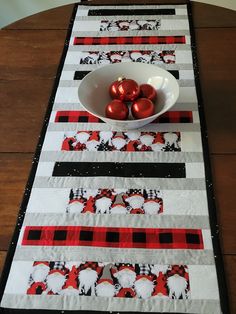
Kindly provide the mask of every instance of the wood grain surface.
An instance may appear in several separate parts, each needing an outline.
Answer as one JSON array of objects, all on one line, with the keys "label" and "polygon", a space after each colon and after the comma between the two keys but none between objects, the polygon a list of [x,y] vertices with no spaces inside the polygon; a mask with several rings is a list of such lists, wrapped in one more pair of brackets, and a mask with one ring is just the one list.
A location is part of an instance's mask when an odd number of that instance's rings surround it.
[{"label": "wood grain surface", "polygon": [[[59,62],[71,14],[73,9],[73,5],[67,5],[28,17],[6,27],[0,31],[0,99],[0,192],[0,273],[15,225],[18,212],[31,166],[33,156],[43,122],[45,113]],[[235,94],[236,70],[236,12],[217,7],[199,3],[192,3],[201,83],[208,133],[209,145],[218,219],[220,227],[220,235],[230,302],[231,313],[236,313],[236,243],[235,239],[236,231],[236,213],[235,209],[236,195],[234,191],[236,182],[236,125],[234,121],[236,114],[236,98]],[[117,0],[112,3],[127,3],[127,0]],[[165,0],[161,2],[170,3],[175,2]],[[157,1],[144,1],[153,3]],[[137,3],[145,3],[140,0]]]}]

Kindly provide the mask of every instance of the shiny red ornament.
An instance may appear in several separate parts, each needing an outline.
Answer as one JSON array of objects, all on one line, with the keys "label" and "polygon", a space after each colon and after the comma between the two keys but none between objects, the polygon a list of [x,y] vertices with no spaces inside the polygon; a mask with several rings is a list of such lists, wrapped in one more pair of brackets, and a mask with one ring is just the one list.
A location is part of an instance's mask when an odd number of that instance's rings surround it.
[{"label": "shiny red ornament", "polygon": [[111,97],[111,98],[115,99],[119,99],[119,97],[117,93],[117,89],[118,85],[122,82],[118,80],[114,81],[110,86],[109,89],[109,93]]},{"label": "shiny red ornament", "polygon": [[107,118],[118,120],[125,120],[128,118],[129,110],[127,105],[120,100],[116,99],[115,99],[108,103],[105,110],[105,114]]},{"label": "shiny red ornament", "polygon": [[154,102],[155,102],[155,101],[157,97],[157,93],[155,89],[152,85],[148,84],[141,84],[140,87],[140,97],[145,98],[147,98]]},{"label": "shiny red ornament", "polygon": [[118,84],[117,89],[117,93],[119,97],[120,100],[125,101],[133,101],[138,97],[140,92],[140,88],[138,84],[135,80],[129,79],[124,79]]},{"label": "shiny red ornament", "polygon": [[134,118],[139,119],[147,118],[148,117],[154,114],[155,109],[154,106],[153,102],[149,99],[145,98],[138,98],[140,99],[135,100],[132,105],[131,107],[131,111]]}]

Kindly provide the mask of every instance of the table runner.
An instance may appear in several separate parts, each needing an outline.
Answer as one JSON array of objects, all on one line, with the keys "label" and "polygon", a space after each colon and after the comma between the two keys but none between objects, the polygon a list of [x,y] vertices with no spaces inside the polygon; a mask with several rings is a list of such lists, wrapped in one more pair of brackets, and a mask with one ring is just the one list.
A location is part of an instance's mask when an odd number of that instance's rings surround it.
[{"label": "table runner", "polygon": [[[203,114],[193,37],[190,8],[186,5],[126,5],[110,6],[78,5],[74,10],[55,84],[20,211],[15,232],[5,265],[1,281],[1,308],[7,312],[12,310],[36,313],[44,310],[59,311],[98,311],[184,313],[228,313],[222,262],[220,252],[207,146],[207,135]],[[77,92],[80,81],[87,73],[103,65],[118,62],[141,62],[157,65],[167,70],[175,76],[180,86],[180,97],[173,108],[152,123],[137,130],[117,130],[88,113],[79,104]]]}]

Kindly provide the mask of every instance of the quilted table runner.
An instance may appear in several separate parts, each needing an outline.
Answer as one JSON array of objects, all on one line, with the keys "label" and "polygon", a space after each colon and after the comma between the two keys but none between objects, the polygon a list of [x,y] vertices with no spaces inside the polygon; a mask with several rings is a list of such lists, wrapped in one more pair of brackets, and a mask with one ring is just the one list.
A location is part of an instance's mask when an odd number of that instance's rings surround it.
[{"label": "quilted table runner", "polygon": [[[98,312],[194,313],[211,314],[227,313],[227,307],[223,269],[218,240],[218,227],[216,223],[202,105],[200,97],[198,75],[191,26],[191,12],[187,5],[128,5],[111,6],[77,5],[74,11],[55,85],[34,160],[31,175],[26,189],[17,224],[1,280],[1,309],[5,309],[4,313],[37,313],[81,311]],[[82,78],[91,71],[105,65],[120,62],[140,62],[157,65],[169,71],[178,81],[180,88],[180,96],[175,106],[152,123],[136,130],[117,130],[85,111],[78,101],[78,87]]]}]

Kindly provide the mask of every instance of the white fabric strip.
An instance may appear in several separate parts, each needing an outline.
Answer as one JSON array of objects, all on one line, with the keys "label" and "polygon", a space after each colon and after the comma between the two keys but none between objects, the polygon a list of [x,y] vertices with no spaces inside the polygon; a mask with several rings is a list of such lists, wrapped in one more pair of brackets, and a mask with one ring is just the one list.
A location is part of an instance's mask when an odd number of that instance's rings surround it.
[{"label": "white fabric strip", "polygon": [[14,259],[16,261],[42,260],[42,256],[44,260],[65,261],[72,261],[76,260],[93,261],[105,261],[114,263],[142,263],[166,265],[167,264],[179,265],[183,264],[190,265],[188,264],[197,265],[213,265],[214,261],[213,250],[184,250],[172,249],[166,250],[158,249],[160,250],[146,249],[124,249],[118,248],[74,247],[67,247],[57,246],[53,247],[45,246],[44,247],[38,246],[17,246]]},{"label": "white fabric strip", "polygon": [[44,212],[43,214],[39,213],[26,213],[24,221],[24,226],[75,226],[82,225],[80,226],[113,227],[120,227],[141,228],[145,225],[145,228],[166,228],[199,229],[209,229],[209,224],[208,220],[206,216],[188,216],[174,215],[170,216],[166,215],[138,215],[132,214],[128,216],[124,214],[115,214],[111,215],[107,214],[79,214],[73,213],[69,214],[65,213],[64,214],[46,213]]},{"label": "white fabric strip", "polygon": [[[97,64],[81,64],[76,63],[72,64],[65,64],[63,67],[63,71],[77,71],[75,70],[84,71],[91,71],[99,67],[99,65]],[[160,65],[163,69],[170,70],[191,70],[193,69],[193,65],[191,64],[185,64],[167,63],[158,64],[159,67]]]},{"label": "white fabric strip", "polygon": [[[71,131],[75,132],[83,130],[83,131],[87,130],[88,131],[99,131],[103,130],[104,131],[108,130],[112,131],[116,131],[118,130],[108,124],[104,123],[49,123],[48,130],[49,131],[56,131],[71,132]],[[152,123],[138,129],[142,132],[142,131],[146,132],[150,131],[157,132],[176,132],[177,129],[180,132],[200,132],[200,124],[198,123]],[[123,130],[119,130],[122,131],[128,131],[125,129]]]},{"label": "white fabric strip", "polygon": [[[161,190],[157,185],[155,190],[160,190],[160,195],[163,201],[163,205],[164,211],[159,215],[163,215],[167,216],[172,215],[199,216],[203,216],[208,215],[207,201],[206,192],[199,190]],[[65,213],[68,205],[69,201],[70,188],[32,188],[31,193],[27,208],[27,213]],[[131,185],[130,188],[134,188]],[[80,186],[76,187],[79,188]]]},{"label": "white fabric strip", "polygon": [[75,22],[80,21],[95,21],[100,20],[98,21],[105,20],[120,20],[120,19],[124,20],[128,20],[133,19],[138,20],[143,19],[141,20],[156,19],[166,20],[166,23],[168,23],[168,21],[175,20],[177,24],[178,23],[183,21],[184,23],[188,22],[188,16],[186,15],[154,15],[156,16],[145,15],[139,16],[141,15],[131,15],[133,16],[127,15],[113,15],[106,16],[102,15],[96,16],[81,16],[77,15],[75,18]]},{"label": "white fabric strip", "polygon": [[100,151],[96,152],[92,151],[63,151],[59,152],[53,151],[45,151],[41,153],[40,162],[54,162],[55,160],[61,162],[102,162],[151,162],[185,162],[196,163],[203,162],[203,157],[202,153],[180,152],[128,152],[110,151],[112,152]]},{"label": "white fabric strip", "polygon": [[[162,189],[173,190],[205,190],[206,186],[204,178],[196,179],[185,179],[147,178],[132,178],[110,177],[49,177],[41,176],[35,178],[34,182],[33,187],[40,188],[76,188],[79,186],[86,188],[124,188],[128,188],[132,186],[134,188],[155,188],[161,185]],[[49,164],[49,166],[52,166],[50,170],[52,171],[53,163]]]},{"label": "white fabric strip", "polygon": [[204,299],[198,300],[172,300],[171,302],[168,300],[160,300],[155,298],[150,301],[148,300],[145,301],[140,299],[114,298],[112,300],[109,298],[103,297],[101,302],[100,298],[83,296],[55,296],[57,297],[44,295],[39,297],[26,295],[5,294],[2,301],[1,306],[9,308],[14,308],[13,304],[18,306],[19,309],[26,308],[28,304],[32,304],[32,308],[35,309],[42,308],[40,309],[63,310],[75,310],[102,311],[121,311],[125,309],[128,312],[132,313],[133,311],[154,312],[158,311],[165,312],[176,312],[198,314],[221,314],[219,300],[208,300]]}]

